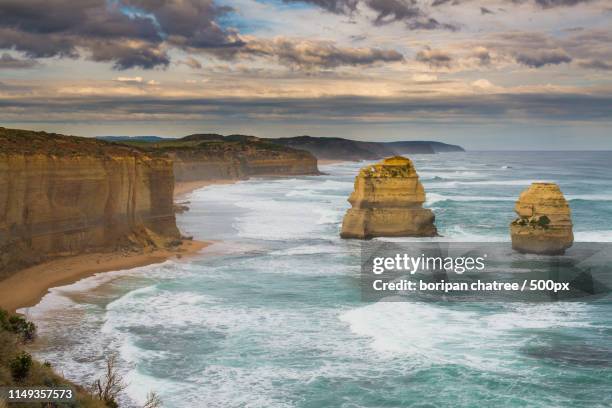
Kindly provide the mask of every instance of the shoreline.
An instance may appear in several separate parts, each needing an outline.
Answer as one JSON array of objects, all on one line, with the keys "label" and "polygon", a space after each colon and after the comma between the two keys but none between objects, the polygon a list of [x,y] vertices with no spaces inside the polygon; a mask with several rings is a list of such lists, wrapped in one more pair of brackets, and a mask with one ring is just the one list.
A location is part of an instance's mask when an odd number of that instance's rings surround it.
[{"label": "shoreline", "polygon": [[186,195],[194,191],[208,186],[215,185],[232,184],[241,180],[239,179],[212,179],[210,180],[191,181],[181,182],[175,182],[173,196],[175,201],[179,199],[183,199]]},{"label": "shoreline", "polygon": [[[83,279],[99,273],[131,269],[163,262],[170,259],[178,259],[196,254],[214,242],[208,241],[184,240],[179,247],[171,249],[155,249],[144,252],[126,253],[120,251],[108,252],[94,252],[57,258],[20,270],[0,281],[0,308],[4,309],[15,314],[17,310],[34,306],[38,304],[50,289],[75,283]],[[212,185],[233,184],[241,179],[212,179],[199,181],[179,182],[175,183],[173,197],[176,204],[181,204],[178,200],[184,199],[186,195],[196,190]]]},{"label": "shoreline", "polygon": [[12,313],[19,309],[34,306],[39,303],[51,288],[68,285],[98,273],[129,269],[163,262],[170,259],[178,259],[196,254],[212,243],[193,240],[184,240],[180,246],[174,249],[157,249],[147,252],[126,254],[119,252],[100,252],[57,258],[19,271],[0,281],[0,307]]},{"label": "shoreline", "polygon": [[321,165],[329,165],[343,163],[348,161],[349,160],[335,159],[318,159],[318,164]]}]

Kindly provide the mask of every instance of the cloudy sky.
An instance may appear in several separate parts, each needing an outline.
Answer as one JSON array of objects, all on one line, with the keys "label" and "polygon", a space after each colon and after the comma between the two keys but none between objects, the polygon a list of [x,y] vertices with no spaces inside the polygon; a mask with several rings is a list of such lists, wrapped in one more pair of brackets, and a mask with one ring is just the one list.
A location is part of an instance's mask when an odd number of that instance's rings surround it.
[{"label": "cloudy sky", "polygon": [[88,136],[105,135],[147,135],[180,136],[196,132],[243,133],[267,137],[302,135],[337,136],[366,140],[436,140],[458,143],[470,149],[612,149],[612,0],[21,0],[0,0],[0,126],[45,130]]}]

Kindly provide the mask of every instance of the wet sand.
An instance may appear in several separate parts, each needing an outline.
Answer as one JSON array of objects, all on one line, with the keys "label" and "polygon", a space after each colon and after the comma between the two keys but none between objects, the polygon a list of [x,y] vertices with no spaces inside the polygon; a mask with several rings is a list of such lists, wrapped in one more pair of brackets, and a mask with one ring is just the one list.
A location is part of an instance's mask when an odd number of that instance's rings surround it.
[{"label": "wet sand", "polygon": [[34,306],[47,294],[50,288],[67,285],[101,272],[105,272],[128,269],[163,262],[169,259],[175,259],[187,256],[194,255],[211,243],[206,242],[186,240],[180,246],[174,249],[159,249],[137,253],[130,253],[114,252],[85,254],[56,259],[19,271],[0,282],[0,308],[13,312],[20,308]]},{"label": "wet sand", "polygon": [[198,189],[208,186],[212,185],[225,184],[231,184],[236,182],[240,180],[234,179],[221,179],[219,180],[205,180],[199,181],[179,182],[175,183],[174,190],[174,198],[179,199],[191,192]]}]

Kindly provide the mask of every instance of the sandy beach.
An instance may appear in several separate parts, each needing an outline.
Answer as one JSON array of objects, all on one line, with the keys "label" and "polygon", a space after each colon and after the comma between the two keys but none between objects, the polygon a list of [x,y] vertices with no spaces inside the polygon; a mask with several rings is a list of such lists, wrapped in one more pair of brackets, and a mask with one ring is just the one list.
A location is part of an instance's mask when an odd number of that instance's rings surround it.
[{"label": "sandy beach", "polygon": [[206,180],[183,182],[176,182],[174,186],[174,198],[178,199],[195,190],[208,186],[212,185],[225,184],[231,184],[239,181],[235,179],[221,179],[219,180]]},{"label": "sandy beach", "polygon": [[97,273],[128,269],[147,265],[196,254],[211,243],[206,242],[186,240],[182,245],[175,249],[159,249],[148,252],[138,253],[126,253],[114,252],[85,254],[56,259],[19,271],[0,282],[0,308],[13,312],[20,308],[32,306],[38,303],[51,288],[70,284]]},{"label": "sandy beach", "polygon": [[[5,279],[0,280],[0,308],[13,312],[21,308],[36,305],[47,293],[50,288],[61,286],[73,283],[97,273],[135,268],[195,254],[211,243],[192,240],[185,240],[179,247],[171,250],[165,249],[158,249],[135,253],[113,252],[104,252],[84,254],[54,259],[19,271]],[[195,190],[210,185],[231,183],[235,180],[209,180],[177,183],[174,190],[174,199],[179,199],[183,196]]]}]

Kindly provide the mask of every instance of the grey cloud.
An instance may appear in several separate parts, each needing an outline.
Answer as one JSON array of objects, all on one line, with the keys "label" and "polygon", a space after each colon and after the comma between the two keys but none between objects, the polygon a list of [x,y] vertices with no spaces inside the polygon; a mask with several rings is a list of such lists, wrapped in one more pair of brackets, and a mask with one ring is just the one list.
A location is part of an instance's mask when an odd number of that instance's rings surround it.
[{"label": "grey cloud", "polygon": [[293,40],[281,37],[271,40],[255,40],[247,41],[244,47],[234,49],[218,50],[217,54],[220,58],[231,59],[238,57],[250,57],[248,56],[271,58],[276,59],[281,63],[295,69],[313,70],[346,66],[371,65],[380,62],[396,62],[405,59],[402,54],[394,50],[386,50],[375,48],[362,48],[340,47],[329,41],[319,41]]},{"label": "grey cloud", "polygon": [[482,15],[491,14],[496,14],[493,11],[485,7],[480,7],[480,10]]},{"label": "grey cloud", "polygon": [[359,4],[363,4],[365,8],[373,11],[376,15],[373,21],[374,25],[382,25],[397,22],[405,22],[408,29],[415,30],[456,30],[458,26],[448,23],[440,23],[427,12],[417,0],[283,0],[288,3],[308,3],[337,14],[343,14],[350,15],[356,12]]},{"label": "grey cloud", "polygon": [[283,0],[287,3],[304,2],[309,3],[336,14],[349,14],[355,11],[357,7],[359,0]]},{"label": "grey cloud", "polygon": [[[507,5],[533,4],[543,9],[548,9],[560,7],[567,7],[594,2],[597,0],[503,0]],[[466,3],[472,2],[475,0],[434,0],[431,5],[435,7],[447,5],[457,6]],[[492,11],[484,7],[481,7],[481,13],[485,14]]]},{"label": "grey cloud", "polygon": [[[597,66],[605,70],[605,63],[612,60],[612,49],[608,46],[612,41],[612,31],[603,29],[587,30],[570,31],[567,35],[559,36],[550,36],[542,33],[524,32],[512,32],[492,35],[480,42],[480,44],[504,57],[510,57],[519,63],[535,68],[573,62],[578,66],[584,68],[598,69]],[[604,61],[604,65],[596,63]]]},{"label": "grey cloud", "polygon": [[612,63],[605,62],[601,60],[596,59],[592,59],[592,60],[581,61],[578,65],[583,68],[598,70],[607,71],[612,71]]},{"label": "grey cloud", "polygon": [[438,22],[435,18],[427,18],[425,19],[419,19],[408,22],[407,25],[410,29],[415,30],[435,30],[437,29],[453,31],[457,31],[459,28],[456,24],[442,23]]},{"label": "grey cloud", "polygon": [[179,64],[182,64],[187,66],[193,69],[200,69],[202,68],[202,64],[196,59],[190,56],[188,56],[185,60],[179,61]]},{"label": "grey cloud", "polygon": [[543,8],[565,7],[570,6],[574,6],[580,4],[592,2],[594,0],[533,0],[537,5]]},{"label": "grey cloud", "polygon": [[450,3],[455,4],[459,3],[455,0],[434,0],[431,5],[434,7],[435,7],[447,4]]},{"label": "grey cloud", "polygon": [[203,48],[211,48],[222,46],[238,46],[242,44],[234,39],[231,33],[222,29],[216,21],[221,16],[233,11],[232,7],[215,5],[213,0],[121,0],[127,5],[151,14],[154,16],[164,36],[168,37],[168,41],[182,47]]},{"label": "grey cloud", "polygon": [[491,64],[491,62],[492,58],[490,53],[489,50],[483,47],[479,47],[474,50],[473,55],[474,57],[478,59],[479,63],[479,65],[483,66],[487,66]]},{"label": "grey cloud", "polygon": [[422,12],[415,4],[414,0],[367,0],[366,5],[377,13],[377,16],[375,20],[375,24],[387,24],[395,21],[408,20],[413,20],[422,16]]},{"label": "grey cloud", "polygon": [[520,53],[516,55],[516,61],[524,65],[534,68],[539,68],[548,65],[558,65],[564,63],[568,63],[572,61],[572,58],[563,50],[546,50],[542,51],[533,51],[525,53]]},{"label": "grey cloud", "polygon": [[116,69],[125,69],[134,67],[149,68],[168,65],[169,57],[163,46],[168,45],[188,49],[205,49],[217,47],[242,46],[240,42],[235,40],[236,34],[222,29],[217,22],[218,18],[231,11],[229,7],[218,7],[210,0],[119,0],[112,2],[104,0],[55,0],[51,2],[44,0],[1,0],[0,5],[0,49],[15,49],[32,58],[56,57],[77,57],[82,49],[94,61],[113,62]]},{"label": "grey cloud", "polygon": [[114,68],[120,70],[138,67],[145,69],[150,69],[159,66],[167,66],[170,62],[168,55],[159,47],[148,43],[130,42],[98,41],[91,41],[90,57],[93,61],[102,62],[114,61]]},{"label": "grey cloud", "polygon": [[450,68],[453,59],[451,55],[445,51],[433,49],[426,47],[426,48],[418,52],[415,58],[418,61],[426,64],[433,68]]},{"label": "grey cloud", "polygon": [[0,23],[0,49],[14,49],[23,53],[30,58],[41,58],[57,56],[62,57],[76,57],[75,39],[56,34],[50,34],[40,35],[35,33],[23,32],[10,28],[2,28]]},{"label": "grey cloud", "polygon": [[7,53],[3,53],[0,57],[0,69],[23,69],[32,68],[38,65],[37,61],[30,59],[19,59],[14,57]]},{"label": "grey cloud", "polygon": [[[6,112],[12,109],[22,113],[22,122],[36,122],[38,112],[56,113],[62,116],[75,115],[82,117],[88,113],[97,114],[102,113],[111,119],[113,115],[134,116],[147,121],[156,115],[183,117],[185,115],[198,120],[214,117],[220,119],[234,118],[238,117],[256,119],[261,115],[269,115],[272,111],[279,120],[307,119],[322,123],[326,121],[349,121],[375,115],[379,124],[385,116],[391,123],[406,117],[406,120],[428,117],[431,121],[453,119],[454,124],[459,119],[481,118],[485,117],[506,119],[511,118],[546,120],[558,122],[585,121],[598,121],[609,122],[612,115],[612,95],[588,95],[576,93],[531,93],[525,94],[468,95],[440,97],[411,97],[383,98],[350,96],[302,99],[298,98],[205,98],[197,99],[115,98],[101,99],[90,98],[54,99],[51,103],[38,98],[7,100],[0,100],[0,120],[7,122]],[[67,117],[63,123],[71,121]]]}]

